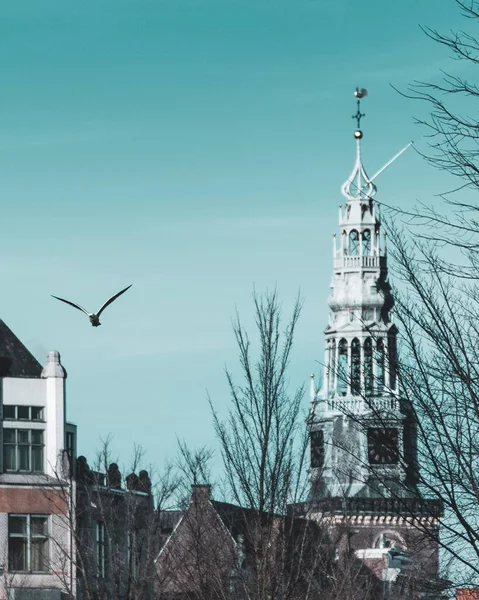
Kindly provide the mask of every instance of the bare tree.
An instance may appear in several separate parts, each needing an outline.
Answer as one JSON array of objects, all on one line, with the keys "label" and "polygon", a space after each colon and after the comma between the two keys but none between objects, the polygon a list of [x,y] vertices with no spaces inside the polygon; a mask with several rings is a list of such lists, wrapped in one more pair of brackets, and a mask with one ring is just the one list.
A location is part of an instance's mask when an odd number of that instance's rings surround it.
[{"label": "bare tree", "polygon": [[438,541],[443,550],[443,559],[451,564],[448,575],[455,585],[469,584],[479,575],[479,363],[477,314],[479,309],[478,283],[474,279],[450,274],[441,255],[442,248],[433,238],[431,231],[426,231],[426,238],[410,240],[402,231],[391,229],[392,251],[395,261],[396,277],[404,282],[396,292],[396,311],[402,335],[399,370],[403,390],[415,415],[418,435],[418,487],[425,497],[438,500],[444,507],[445,512]]},{"label": "bare tree", "polygon": [[[172,514],[173,521],[169,525],[170,535],[157,560],[158,597],[203,600],[219,599],[260,600],[372,600],[380,597],[378,579],[355,555],[339,534],[347,540],[348,523],[338,527],[328,519],[306,519],[307,508],[304,502],[309,486],[307,478],[307,438],[306,415],[302,412],[303,386],[289,392],[288,370],[296,327],[301,311],[301,301],[297,298],[289,322],[283,326],[281,306],[276,291],[262,296],[254,294],[256,334],[250,337],[237,315],[232,326],[239,350],[240,382],[227,367],[226,375],[230,391],[230,409],[224,421],[212,406],[213,419],[223,458],[224,478],[222,489],[228,502],[213,500],[205,477],[210,477],[206,466],[211,453],[204,449],[194,453],[181,443],[181,469],[193,486],[191,499],[180,513]],[[331,536],[331,525],[336,532]]]},{"label": "bare tree", "polygon": [[[304,385],[289,391],[288,371],[296,328],[303,302],[297,297],[289,321],[283,326],[281,306],[276,291],[260,296],[253,294],[257,340],[251,338],[237,315],[232,325],[239,352],[241,383],[237,382],[231,371],[225,368],[230,392],[231,407],[227,418],[223,421],[213,407],[214,424],[221,448],[228,496],[244,508],[243,521],[246,525],[244,535],[252,562],[247,571],[242,571],[237,584],[246,598],[324,598],[335,589],[332,597],[339,598],[338,581],[345,590],[347,580],[360,589],[357,578],[352,575],[358,567],[357,561],[348,553],[342,553],[342,562],[338,562],[337,555],[327,524],[287,515],[289,507],[304,499],[309,489],[307,462],[308,433],[302,408]],[[367,581],[362,599],[371,591],[371,572]],[[356,597],[351,595],[354,586],[348,586],[349,597]]]},{"label": "bare tree", "polygon": [[[154,598],[156,575],[154,564],[160,545],[160,517],[164,509],[170,508],[170,502],[178,487],[178,478],[172,465],[166,464],[161,475],[157,474],[153,484],[147,471],[140,468],[143,458],[142,448],[135,446],[127,477],[123,478],[118,465],[111,456],[109,440],[105,439],[91,469],[83,456],[72,462],[65,452],[60,472],[39,488],[55,519],[47,540],[50,551],[45,554],[49,557],[48,571],[57,578],[58,584],[68,597],[83,600],[106,600],[112,598],[120,600],[149,600]],[[22,590],[32,584],[22,582],[20,574],[8,569],[3,577],[6,589]],[[51,588],[49,579],[45,585],[39,584],[38,588]]]},{"label": "bare tree", "polygon": [[288,502],[294,501],[301,492],[304,481],[306,441],[304,423],[302,418],[301,403],[305,392],[302,385],[290,394],[287,371],[290,360],[295,330],[301,311],[301,299],[296,300],[290,321],[282,332],[281,307],[276,291],[260,296],[254,293],[255,320],[258,337],[258,359],[252,358],[252,341],[237,315],[232,325],[239,352],[239,359],[243,381],[237,385],[230,369],[225,370],[230,392],[231,408],[227,419],[222,421],[217,411],[212,407],[215,428],[220,444],[229,492],[234,501],[245,507],[272,514],[277,511],[284,512]]},{"label": "bare tree", "polygon": [[464,18],[464,29],[444,33],[429,27],[423,27],[424,33],[433,41],[443,47],[456,62],[457,68],[452,71],[446,69],[441,71],[442,79],[439,83],[416,81],[410,87],[410,97],[424,101],[428,104],[429,112],[427,118],[418,118],[417,122],[425,127],[429,138],[431,151],[427,158],[437,168],[447,171],[459,179],[459,188],[470,187],[477,188],[479,184],[479,171],[478,167],[479,151],[478,141],[479,121],[476,116],[477,111],[476,106],[479,96],[479,88],[469,77],[473,68],[479,64],[479,44],[476,31],[479,23],[479,3],[475,0],[454,0],[457,7]]}]

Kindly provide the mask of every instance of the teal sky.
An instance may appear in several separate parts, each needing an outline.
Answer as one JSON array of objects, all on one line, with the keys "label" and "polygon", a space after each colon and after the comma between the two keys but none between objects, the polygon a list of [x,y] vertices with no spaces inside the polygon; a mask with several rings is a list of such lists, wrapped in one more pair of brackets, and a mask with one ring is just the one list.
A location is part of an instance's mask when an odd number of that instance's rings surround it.
[{"label": "teal sky", "polygon": [[[354,87],[366,87],[363,154],[370,175],[410,140],[424,149],[423,133],[412,120],[426,108],[399,96],[389,85],[404,89],[411,80],[437,78],[440,70],[462,68],[420,31],[420,24],[445,30],[463,25],[453,0],[408,0],[386,3],[375,0],[157,0],[19,0],[2,3],[0,10],[0,157],[1,231],[0,238],[1,316],[42,362],[48,349],[59,349],[68,372],[68,418],[79,425],[79,452],[92,456],[102,435],[114,434],[113,448],[126,461],[134,442],[144,445],[148,461],[161,464],[176,453],[176,436],[195,446],[214,443],[206,391],[221,411],[227,396],[223,370],[225,362],[235,370],[236,354],[230,319],[237,306],[246,323],[251,322],[253,284],[260,291],[277,286],[287,314],[299,288],[305,300],[290,373],[292,385],[303,383],[321,360],[331,266],[331,237],[336,227],[340,188],[354,162]],[[427,202],[453,185],[410,150],[377,180],[380,200],[409,207],[419,200]],[[108,296],[132,282],[134,287],[105,312],[102,327],[94,330],[80,313],[51,299],[50,293],[69,298],[96,310]]]}]

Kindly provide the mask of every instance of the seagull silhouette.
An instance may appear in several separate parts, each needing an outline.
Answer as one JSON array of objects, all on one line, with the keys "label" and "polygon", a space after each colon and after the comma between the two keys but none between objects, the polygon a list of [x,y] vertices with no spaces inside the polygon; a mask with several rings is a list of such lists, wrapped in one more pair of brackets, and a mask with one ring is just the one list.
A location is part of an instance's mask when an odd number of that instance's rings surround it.
[{"label": "seagull silhouette", "polygon": [[97,327],[101,325],[99,318],[102,312],[116,299],[121,295],[127,291],[132,285],[132,284],[127,287],[109,298],[101,307],[96,313],[90,313],[80,305],[68,300],[52,295],[52,297],[72,306],[76,308],[84,313],[88,316],[92,326]]}]

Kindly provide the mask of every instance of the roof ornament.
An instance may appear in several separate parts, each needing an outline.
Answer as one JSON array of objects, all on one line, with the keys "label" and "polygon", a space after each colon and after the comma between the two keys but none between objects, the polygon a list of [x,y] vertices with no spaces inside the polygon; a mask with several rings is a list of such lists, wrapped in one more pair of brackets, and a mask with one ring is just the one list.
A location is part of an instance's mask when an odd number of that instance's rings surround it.
[{"label": "roof ornament", "polygon": [[361,155],[361,140],[364,134],[360,128],[361,124],[361,119],[366,116],[365,113],[361,113],[361,99],[367,96],[367,89],[356,87],[354,94],[357,100],[357,112],[351,117],[356,120],[357,128],[354,133],[357,145],[356,158],[354,167],[348,179],[343,185],[341,189],[342,194],[349,200],[356,199],[370,199],[376,194],[376,187],[368,176],[362,164]]},{"label": "roof ornament", "polygon": [[357,86],[354,94],[357,99],[357,110],[356,114],[351,117],[357,120],[357,132],[355,132],[355,137],[362,137],[362,133],[360,127],[361,118],[366,116],[365,113],[361,113],[360,108],[360,102],[363,97],[367,96],[367,90],[363,87],[360,91]]}]

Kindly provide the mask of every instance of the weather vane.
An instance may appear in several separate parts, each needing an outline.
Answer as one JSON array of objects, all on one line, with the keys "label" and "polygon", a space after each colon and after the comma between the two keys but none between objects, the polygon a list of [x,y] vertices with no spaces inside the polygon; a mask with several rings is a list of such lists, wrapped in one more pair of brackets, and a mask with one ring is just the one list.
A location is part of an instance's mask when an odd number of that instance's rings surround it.
[{"label": "weather vane", "polygon": [[357,128],[354,133],[357,142],[357,147],[356,162],[353,171],[348,179],[342,186],[342,192],[345,197],[349,199],[355,198],[372,199],[376,191],[373,181],[413,144],[412,141],[404,147],[379,169],[372,177],[368,177],[363,167],[361,157],[361,146],[359,142],[363,138],[363,133],[360,128],[361,120],[365,115],[360,109],[360,100],[368,95],[367,89],[356,87],[354,94],[357,100],[357,113],[351,117],[356,120]]},{"label": "weather vane", "polygon": [[366,116],[365,113],[361,113],[360,108],[360,102],[363,97],[367,96],[367,90],[363,88],[359,89],[357,86],[354,94],[357,99],[357,110],[356,114],[351,117],[356,120],[357,124],[357,129],[353,135],[358,139],[362,138],[362,131],[360,130],[361,118]]}]

